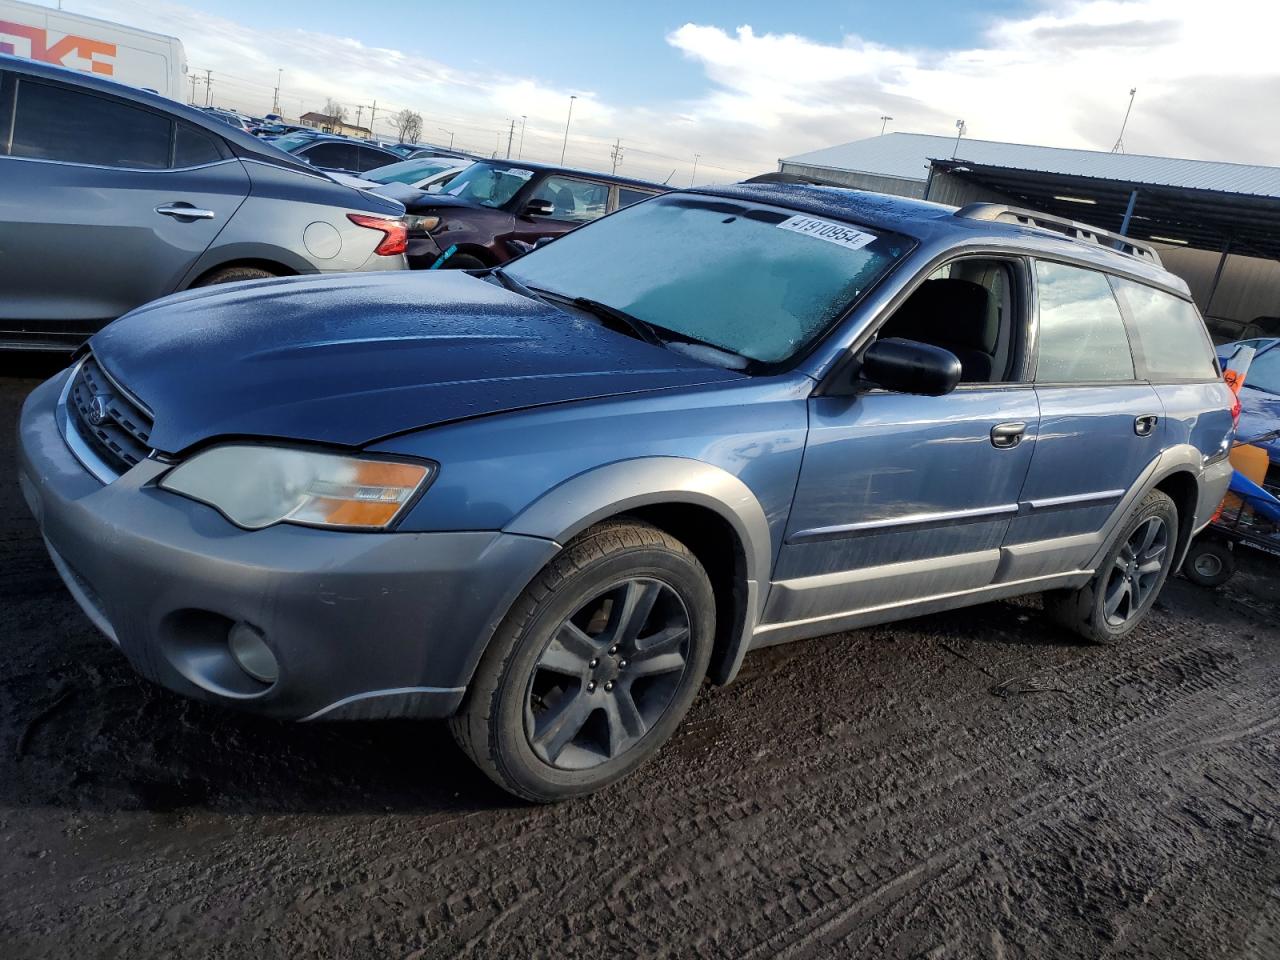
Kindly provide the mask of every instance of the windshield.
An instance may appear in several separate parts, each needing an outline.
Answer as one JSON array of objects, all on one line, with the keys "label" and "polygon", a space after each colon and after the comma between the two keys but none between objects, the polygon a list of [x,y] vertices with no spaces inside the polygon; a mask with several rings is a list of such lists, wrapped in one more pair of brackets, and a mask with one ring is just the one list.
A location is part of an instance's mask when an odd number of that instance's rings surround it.
[{"label": "windshield", "polygon": [[677,193],[638,204],[568,234],[512,263],[505,270],[526,286],[570,298],[586,297],[623,311],[655,327],[664,339],[685,339],[713,346],[764,364],[783,363],[812,344],[912,247],[910,239],[759,204]]},{"label": "windshield", "polygon": [[458,198],[490,207],[500,207],[509,201],[534,175],[532,170],[513,165],[479,162],[466,169],[451,181],[445,193]]},{"label": "windshield", "polygon": [[1280,347],[1272,346],[1257,354],[1252,360],[1245,377],[1244,385],[1259,390],[1272,394],[1280,395]]},{"label": "windshield", "polygon": [[281,150],[289,151],[296,147],[309,142],[315,139],[314,135],[308,132],[294,132],[275,139],[270,142]]},{"label": "windshield", "polygon": [[365,179],[384,184],[392,182],[414,183],[455,166],[453,162],[427,159],[391,163],[366,172],[361,176]]}]

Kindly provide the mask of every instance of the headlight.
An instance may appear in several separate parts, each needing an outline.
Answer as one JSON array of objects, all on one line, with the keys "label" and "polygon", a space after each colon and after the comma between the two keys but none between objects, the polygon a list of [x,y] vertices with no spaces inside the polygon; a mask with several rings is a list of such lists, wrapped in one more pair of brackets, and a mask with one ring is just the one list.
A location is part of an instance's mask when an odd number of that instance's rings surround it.
[{"label": "headlight", "polygon": [[406,215],[402,218],[409,233],[426,233],[434,229],[439,226],[441,217],[437,216],[426,216]]},{"label": "headlight", "polygon": [[280,447],[252,445],[226,445],[207,450],[175,468],[160,480],[160,487],[213,506],[234,523],[247,529],[259,529],[281,522],[337,528],[383,529],[392,524],[418,492],[430,483],[437,469],[435,464],[394,462]]}]

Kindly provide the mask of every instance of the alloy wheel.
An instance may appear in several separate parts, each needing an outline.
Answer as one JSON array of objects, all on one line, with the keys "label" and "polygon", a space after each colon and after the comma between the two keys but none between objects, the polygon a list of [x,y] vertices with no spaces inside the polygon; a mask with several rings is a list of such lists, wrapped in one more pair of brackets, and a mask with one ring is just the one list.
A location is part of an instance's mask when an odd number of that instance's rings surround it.
[{"label": "alloy wheel", "polygon": [[636,745],[663,715],[675,697],[688,664],[691,623],[686,605],[674,588],[657,579],[633,578],[614,584],[582,604],[558,626],[533,667],[525,702],[525,734],[535,754],[544,762],[559,769],[582,770],[613,760]]},{"label": "alloy wheel", "polygon": [[1103,612],[1109,625],[1118,626],[1126,622],[1141,610],[1159,582],[1169,546],[1169,529],[1163,518],[1153,515],[1140,524],[1128,538],[1116,557],[1108,578],[1104,595]]}]

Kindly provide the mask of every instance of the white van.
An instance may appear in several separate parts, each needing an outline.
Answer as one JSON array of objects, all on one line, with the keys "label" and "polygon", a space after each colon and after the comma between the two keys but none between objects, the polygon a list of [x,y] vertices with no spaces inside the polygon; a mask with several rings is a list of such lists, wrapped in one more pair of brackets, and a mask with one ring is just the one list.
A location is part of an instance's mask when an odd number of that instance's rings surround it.
[{"label": "white van", "polygon": [[179,39],[120,24],[14,0],[0,0],[0,52],[89,72],[127,84],[156,92],[178,101],[184,101],[187,66],[183,45]]}]

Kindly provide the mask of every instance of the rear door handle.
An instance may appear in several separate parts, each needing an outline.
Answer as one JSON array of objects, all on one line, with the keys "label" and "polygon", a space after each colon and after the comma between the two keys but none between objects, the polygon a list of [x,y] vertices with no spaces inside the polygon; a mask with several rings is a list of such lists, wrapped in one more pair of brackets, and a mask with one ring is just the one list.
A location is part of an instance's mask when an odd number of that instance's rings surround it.
[{"label": "rear door handle", "polygon": [[154,209],[157,214],[173,217],[177,219],[204,220],[216,218],[215,211],[195,207],[190,204],[178,202],[159,205]]},{"label": "rear door handle", "polygon": [[1135,434],[1141,437],[1151,436],[1158,422],[1158,417],[1155,415],[1143,415],[1135,418],[1134,425]]},{"label": "rear door handle", "polygon": [[1016,447],[1022,441],[1027,425],[1023,422],[1006,422],[994,426],[990,432],[990,438],[992,445],[998,448],[1005,449]]}]

